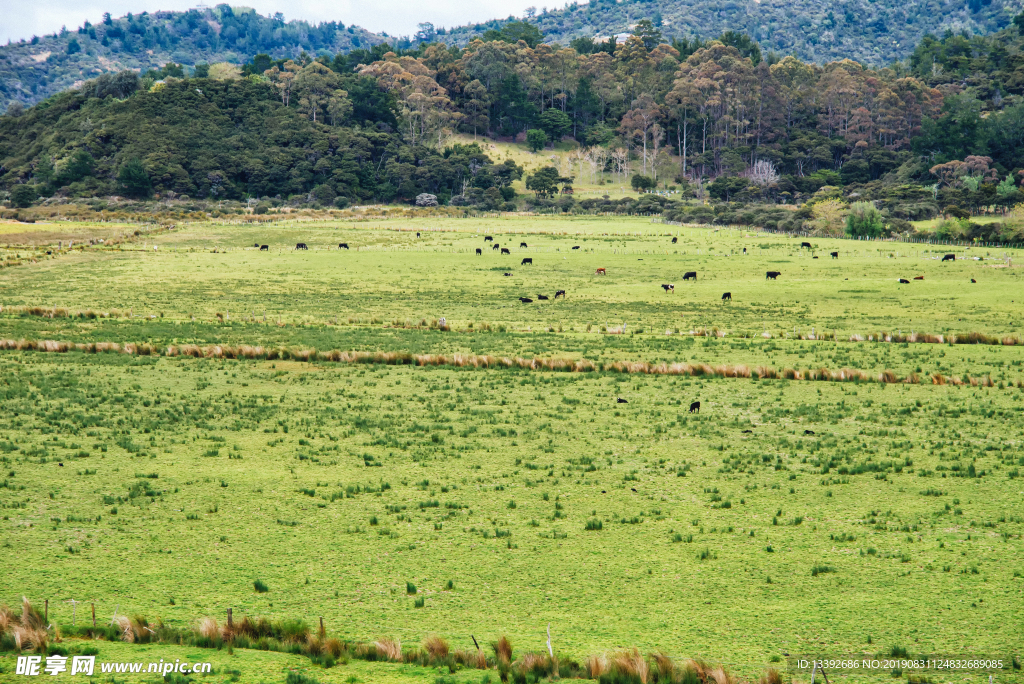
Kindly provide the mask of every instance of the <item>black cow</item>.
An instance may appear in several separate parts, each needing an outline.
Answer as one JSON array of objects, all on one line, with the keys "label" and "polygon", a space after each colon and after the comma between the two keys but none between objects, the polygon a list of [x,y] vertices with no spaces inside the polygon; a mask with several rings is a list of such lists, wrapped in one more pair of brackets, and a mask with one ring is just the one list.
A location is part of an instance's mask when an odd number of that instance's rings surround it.
[{"label": "black cow", "polygon": [[259,243],[257,243],[253,245],[255,246],[253,247],[257,247],[258,248],[260,246]]},{"label": "black cow", "polygon": [[577,245],[572,247],[572,250],[579,250],[580,248],[581,247]]},{"label": "black cow", "polygon": [[528,248],[527,243],[523,242],[520,243],[520,248]]},{"label": "black cow", "polygon": [[781,272],[775,271],[769,271],[767,272],[766,273],[766,280],[769,279],[775,280],[777,277],[781,275]]},{"label": "black cow", "polygon": [[672,244],[677,244],[677,237],[673,237],[671,241]]},{"label": "black cow", "polygon": [[697,273],[695,272],[686,272],[684,275],[683,279],[684,281],[691,280],[691,279],[696,280],[697,278]]},{"label": "black cow", "polygon": [[533,300],[529,298],[525,297],[520,297],[519,300],[523,303],[533,303]]},{"label": "black cow", "polygon": [[722,296],[722,301],[726,301],[727,300],[731,301],[732,297],[731,292],[725,292]]},{"label": "black cow", "polygon": [[506,272],[502,274],[504,275],[502,276],[509,277],[513,275],[511,272]]},{"label": "black cow", "polygon": [[308,250],[308,245],[307,247],[306,243],[301,243],[301,242],[296,244],[296,250]]},{"label": "black cow", "polygon": [[836,251],[832,252],[831,251],[830,255],[832,259],[837,259],[839,255],[840,254]]},{"label": "black cow", "polygon": [[500,249],[500,244],[498,243],[494,243],[492,246],[492,251],[495,251]]},{"label": "black cow", "polygon": [[816,256],[813,256],[812,259],[817,259],[820,257]]},{"label": "black cow", "polygon": [[628,403],[629,402],[625,399],[621,398],[617,398],[617,403],[624,404]]},{"label": "black cow", "polygon": [[541,301],[549,300],[549,296],[548,298],[547,296],[542,294],[538,294],[537,297],[538,300],[543,300]]},{"label": "black cow", "polygon": [[699,413],[700,407],[700,403],[701,402],[697,401],[696,402],[692,402],[689,409],[689,413],[695,413],[693,412]]},{"label": "black cow", "polygon": [[972,278],[971,281],[972,284],[976,284],[976,280]]},{"label": "black cow", "polygon": [[801,244],[801,248],[805,248],[810,249],[812,248],[811,244],[808,242],[802,242]]},{"label": "black cow", "polygon": [[560,296],[564,299],[566,295],[566,291],[564,290],[557,290],[554,296],[554,298],[556,298]]},{"label": "black cow", "polygon": [[943,262],[948,261],[955,261],[955,254],[947,254],[942,257],[941,261]]},{"label": "black cow", "polygon": [[747,253],[747,249],[744,247],[742,251],[743,254],[746,254]]},{"label": "black cow", "polygon": [[416,235],[417,238],[420,238],[421,236],[420,232],[417,232]]},{"label": "black cow", "polygon": [[488,235],[484,237],[484,241],[486,242],[490,241],[493,242],[493,237]]},{"label": "black cow", "polygon": [[260,251],[269,251],[269,246],[267,245],[261,245],[260,247]]},{"label": "black cow", "polygon": [[805,429],[804,434],[807,435],[815,435],[815,433],[813,430]]},{"label": "black cow", "polygon": [[510,250],[507,248],[500,248],[500,254],[503,255],[510,255]]},{"label": "black cow", "polygon": [[662,284],[661,286],[666,293],[669,292],[673,292],[674,294],[674,284]]},{"label": "black cow", "polygon": [[346,243],[339,243],[339,249],[344,249],[348,250],[349,249],[349,245]]},{"label": "black cow", "polygon": [[753,432],[752,430],[748,429],[741,431],[743,435],[744,434],[752,434]]},{"label": "black cow", "polygon": [[910,284],[910,281],[906,279],[902,278],[900,278],[899,281],[900,284]]},{"label": "black cow", "polygon": [[476,248],[476,254],[478,255],[482,255],[482,249],[478,248]]},{"label": "black cow", "polygon": [[528,264],[532,265],[533,263],[532,258],[523,258],[520,265],[524,265]]}]

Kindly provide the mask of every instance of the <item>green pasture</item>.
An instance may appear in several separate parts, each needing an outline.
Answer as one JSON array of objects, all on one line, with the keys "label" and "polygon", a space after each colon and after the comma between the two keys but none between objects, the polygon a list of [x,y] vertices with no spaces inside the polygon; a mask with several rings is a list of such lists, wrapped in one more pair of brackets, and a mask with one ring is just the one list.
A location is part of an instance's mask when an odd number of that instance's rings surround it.
[{"label": "green pasture", "polygon": [[[411,645],[434,633],[465,649],[507,633],[517,653],[544,650],[548,623],[556,651],[577,658],[630,646],[719,662],[747,680],[797,654],[831,657],[882,653],[899,646],[912,655],[1023,657],[1024,516],[1022,346],[879,343],[878,331],[1021,335],[1018,256],[1005,250],[958,248],[956,263],[942,263],[938,246],[812,239],[809,251],[797,240],[743,231],[667,226],[644,219],[552,219],[531,217],[252,225],[198,224],[69,252],[12,242],[2,251],[19,264],[0,269],[0,338],[275,347],[755,365],[921,373],[923,384],[848,383],[313,362],[0,351],[0,603],[49,600],[51,622],[71,624],[71,599],[94,603],[104,625],[115,611],[185,627],[211,616],[324,619],[328,635],[363,640],[392,637]],[[355,660],[326,670],[287,654],[98,643],[105,660],[189,657],[213,662],[217,673],[195,681],[282,682],[288,669],[300,669],[321,682],[435,682],[437,670]],[[930,385],[930,373],[993,378],[993,387]],[[21,306],[116,314],[113,318],[46,317]],[[928,674],[931,682],[986,682],[989,672]],[[71,226],[87,242],[93,228],[119,240],[126,226]],[[474,255],[487,233],[513,253]],[[497,681],[497,672],[461,671],[458,683]],[[828,674],[835,681],[897,680],[885,674]],[[568,297],[522,305],[516,298],[557,290]],[[15,680],[13,654],[0,655],[0,681]],[[838,331],[840,342],[792,338],[813,331]],[[689,336],[706,325],[727,332],[725,337]],[[1024,682],[1012,665],[993,681]],[[429,327],[444,315],[451,331]]]},{"label": "green pasture", "polygon": [[[710,327],[741,335],[837,332],[844,336],[891,331],[938,333],[978,331],[1003,335],[1023,333],[1020,260],[1013,250],[947,247],[915,244],[811,239],[812,249],[800,249],[801,240],[739,230],[668,226],[642,218],[509,218],[499,219],[424,219],[376,222],[296,222],[262,225],[199,224],[139,237],[114,249],[98,245],[40,259],[30,267],[13,266],[0,272],[0,301],[3,305],[52,306],[103,311],[118,309],[131,314],[209,322],[218,312],[233,320],[253,319],[270,322],[411,324],[444,317],[456,328],[489,324],[523,332],[552,328],[566,332],[599,331],[602,326],[660,335]],[[482,240],[487,234],[512,253],[502,257]],[[539,293],[551,298],[557,290],[566,290],[566,299],[538,301]],[[12,244],[4,252],[23,259],[28,253]],[[956,262],[940,262],[944,253],[957,253]],[[766,271],[781,271],[778,280],[766,280]],[[687,271],[697,272],[697,281],[682,281]],[[665,294],[660,285],[675,284],[675,294]],[[309,251],[294,250],[297,242],[309,244]],[[722,302],[723,292],[731,292],[732,302]],[[520,304],[519,297],[535,299],[534,304]]]}]

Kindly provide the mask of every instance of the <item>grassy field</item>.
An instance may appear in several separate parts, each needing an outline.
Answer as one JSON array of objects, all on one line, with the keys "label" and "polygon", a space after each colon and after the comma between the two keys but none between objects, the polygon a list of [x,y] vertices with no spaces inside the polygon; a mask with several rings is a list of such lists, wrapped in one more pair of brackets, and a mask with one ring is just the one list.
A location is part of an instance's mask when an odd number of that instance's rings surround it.
[{"label": "grassy field", "polygon": [[[0,351],[0,495],[1,603],[49,599],[51,621],[71,624],[70,599],[93,602],[105,622],[117,611],[183,627],[226,614],[325,621],[328,634],[359,641],[391,636],[411,645],[434,633],[465,649],[507,633],[517,652],[544,651],[548,622],[555,650],[576,659],[629,646],[723,663],[737,676],[752,680],[794,655],[836,656],[905,650],[912,655],[996,656],[1009,664],[994,681],[1023,681],[1010,662],[1021,654],[1024,400],[1021,346],[879,342],[877,332],[1021,334],[1019,272],[1000,250],[958,250],[955,263],[940,263],[941,247],[813,239],[812,251],[776,236],[652,224],[646,219],[529,219],[248,226],[207,224],[57,255],[11,243],[18,264],[0,270],[0,338],[170,345],[263,345],[274,348],[513,356],[611,361],[678,362],[921,374],[921,384],[810,381],[438,366],[419,366],[24,351]],[[100,643],[102,658],[145,660],[138,651],[213,661],[217,673],[194,681],[279,682],[296,667],[322,682],[435,681],[437,669],[354,660],[325,670],[291,654]],[[474,255],[485,233],[513,247],[511,256]],[[991,379],[991,386],[930,384],[932,373]],[[930,682],[985,681],[988,672],[928,673]],[[838,682],[890,679],[889,670],[876,675],[830,672]],[[497,673],[462,670],[457,682],[497,681]],[[522,305],[516,298],[557,290],[568,297]],[[0,679],[15,681],[13,653],[0,656]],[[694,337],[687,332],[715,326],[725,337]],[[836,331],[837,340],[801,339],[812,332]],[[430,327],[444,315],[452,330]],[[94,227],[73,226],[85,241]]]}]

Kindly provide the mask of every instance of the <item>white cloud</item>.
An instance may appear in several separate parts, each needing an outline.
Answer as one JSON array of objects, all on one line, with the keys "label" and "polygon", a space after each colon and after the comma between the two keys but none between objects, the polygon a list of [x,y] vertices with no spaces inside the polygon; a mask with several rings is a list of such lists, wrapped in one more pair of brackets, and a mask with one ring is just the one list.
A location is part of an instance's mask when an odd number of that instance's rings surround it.
[{"label": "white cloud", "polygon": [[[287,20],[302,19],[313,22],[334,21],[361,26],[375,32],[386,32],[390,35],[413,35],[419,22],[430,22],[437,26],[448,27],[522,14],[525,8],[538,4],[529,0],[422,0],[410,8],[408,0],[377,0],[373,2],[310,0],[293,0],[285,4],[279,0],[253,0],[245,3],[266,16],[281,11]],[[185,11],[199,3],[194,0],[39,0],[27,3],[19,3],[16,10],[8,12],[0,24],[0,42],[13,41],[56,32],[64,25],[71,31],[87,20],[97,24],[105,11],[117,17],[132,12],[167,10]],[[215,0],[206,0],[206,5],[216,5]]]}]

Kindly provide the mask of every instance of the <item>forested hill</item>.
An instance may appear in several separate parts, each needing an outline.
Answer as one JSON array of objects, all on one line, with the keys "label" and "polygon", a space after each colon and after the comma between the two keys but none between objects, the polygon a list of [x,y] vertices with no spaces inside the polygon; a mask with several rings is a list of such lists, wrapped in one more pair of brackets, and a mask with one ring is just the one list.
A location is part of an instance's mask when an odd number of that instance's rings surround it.
[{"label": "forested hill", "polygon": [[304,21],[287,21],[279,14],[272,17],[263,16],[247,8],[234,8],[222,3],[213,9],[132,14],[119,18],[106,17],[102,23],[63,30],[58,33],[0,46],[0,113],[13,102],[32,104],[102,73],[130,69],[142,72],[172,62],[190,67],[204,63],[230,62],[240,64],[259,52],[277,57],[298,57],[303,50],[315,55],[322,51],[334,53],[369,47],[384,42],[385,38],[359,27],[334,22],[312,25]]},{"label": "forested hill", "polygon": [[[847,58],[878,66],[906,58],[926,34],[960,33],[966,31],[968,35],[989,33],[1006,27],[1024,4],[1020,0],[853,0],[626,0],[592,0],[588,3],[571,3],[566,8],[548,11],[529,17],[530,22],[539,27],[547,40],[567,44],[576,37],[610,36],[629,31],[638,20],[649,19],[669,38],[711,38],[728,31],[745,32],[761,44],[761,49],[820,63]],[[465,45],[472,37],[502,27],[498,21],[449,29],[442,38],[452,44]]]}]

